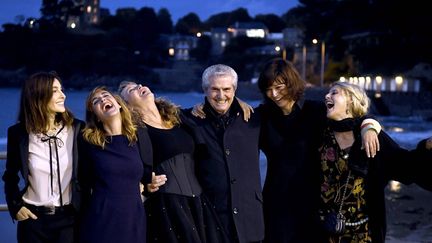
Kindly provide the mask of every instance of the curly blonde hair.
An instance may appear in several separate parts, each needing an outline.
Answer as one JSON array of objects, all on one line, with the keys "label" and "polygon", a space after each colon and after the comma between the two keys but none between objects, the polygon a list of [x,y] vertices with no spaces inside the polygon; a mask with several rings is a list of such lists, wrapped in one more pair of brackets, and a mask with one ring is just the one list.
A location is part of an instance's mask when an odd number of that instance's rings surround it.
[{"label": "curly blonde hair", "polygon": [[[180,113],[180,106],[177,105],[166,99],[162,98],[155,98],[155,103],[158,110],[165,125],[169,126],[170,127],[177,126],[181,124]],[[135,82],[131,81],[122,81],[119,85],[118,92],[123,99],[128,105],[130,109],[134,112],[135,116],[137,114],[139,115],[141,119],[140,123],[143,125],[142,122],[141,112],[136,112],[136,107],[132,107],[123,96],[121,96],[123,90],[129,85],[139,85]]]}]

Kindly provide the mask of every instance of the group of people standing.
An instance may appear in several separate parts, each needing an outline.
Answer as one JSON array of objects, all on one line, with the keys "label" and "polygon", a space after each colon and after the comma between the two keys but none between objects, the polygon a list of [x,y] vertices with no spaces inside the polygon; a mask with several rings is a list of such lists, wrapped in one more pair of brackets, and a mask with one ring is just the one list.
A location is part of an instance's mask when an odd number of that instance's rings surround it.
[{"label": "group of people standing", "polygon": [[[251,113],[247,104],[235,97],[238,76],[231,67],[220,64],[209,66],[202,75],[202,86],[205,96],[203,105],[194,108],[184,109],[164,99],[156,98],[149,88],[138,83],[129,81],[121,82],[117,94],[104,87],[97,87],[91,91],[86,100],[86,122],[76,120],[64,104],[65,100],[60,77],[54,73],[36,73],[25,82],[22,90],[18,123],[8,129],[8,137],[6,169],[3,176],[7,204],[12,218],[18,221],[17,236],[19,242],[154,242],[221,243],[266,242],[271,243],[318,242],[385,242],[385,226],[384,187],[391,178],[406,183],[415,183],[432,191],[432,182],[427,174],[428,162],[432,161],[432,138],[421,141],[415,150],[408,151],[398,146],[368,114],[369,100],[364,90],[352,84],[336,82],[325,97],[325,102],[304,100],[305,83],[291,63],[281,59],[273,59],[266,64],[257,81],[265,101]],[[259,150],[266,154],[268,167],[263,190],[260,183]],[[20,187],[20,175],[25,185]]]}]

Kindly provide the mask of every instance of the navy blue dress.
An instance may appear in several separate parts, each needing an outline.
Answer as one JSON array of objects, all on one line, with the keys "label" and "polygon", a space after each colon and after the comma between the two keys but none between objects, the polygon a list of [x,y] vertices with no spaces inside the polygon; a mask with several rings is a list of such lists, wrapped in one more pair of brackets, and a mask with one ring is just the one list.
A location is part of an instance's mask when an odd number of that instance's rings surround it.
[{"label": "navy blue dress", "polygon": [[86,174],[90,177],[89,181],[92,193],[87,206],[86,205],[82,223],[80,229],[81,242],[102,243],[111,243],[123,242],[136,243],[146,243],[146,219],[145,212],[141,198],[139,185],[140,181],[143,176],[143,164],[139,152],[137,144],[130,146],[126,137],[122,135],[109,137],[112,139],[105,146],[103,150],[98,146],[90,144],[85,145],[87,170]]}]

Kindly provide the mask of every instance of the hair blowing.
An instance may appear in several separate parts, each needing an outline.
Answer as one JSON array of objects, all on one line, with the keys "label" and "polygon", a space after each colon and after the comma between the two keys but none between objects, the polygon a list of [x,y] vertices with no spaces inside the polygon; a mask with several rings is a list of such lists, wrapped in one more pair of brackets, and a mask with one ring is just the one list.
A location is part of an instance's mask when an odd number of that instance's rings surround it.
[{"label": "hair blowing", "polygon": [[[60,77],[54,72],[39,72],[30,76],[25,82],[21,90],[20,105],[18,117],[18,121],[24,123],[27,133],[46,133],[49,128],[49,116],[50,112],[48,108],[48,104],[53,95],[53,85],[55,78],[61,83]],[[58,123],[62,122],[65,125],[70,127],[73,122],[73,115],[67,108],[66,111],[61,113],[56,113],[55,118],[55,122]]]}]

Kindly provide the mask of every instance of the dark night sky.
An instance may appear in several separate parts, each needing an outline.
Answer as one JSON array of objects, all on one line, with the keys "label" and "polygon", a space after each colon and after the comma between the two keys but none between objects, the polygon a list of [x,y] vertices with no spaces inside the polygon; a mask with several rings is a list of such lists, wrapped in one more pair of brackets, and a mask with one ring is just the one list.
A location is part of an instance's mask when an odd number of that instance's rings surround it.
[{"label": "dark night sky", "polygon": [[[298,4],[298,0],[101,0],[101,7],[109,8],[111,14],[115,14],[116,8],[129,7],[133,7],[138,9],[145,6],[154,8],[156,12],[163,7],[167,8],[171,14],[174,23],[180,18],[191,12],[197,13],[203,22],[210,16],[217,13],[231,11],[240,7],[247,8],[252,18],[257,14],[265,14],[272,13],[280,16],[288,10]],[[22,14],[25,18],[30,17],[40,17],[40,7],[43,0],[1,0],[0,7],[0,26],[5,23],[16,23],[15,17]]]}]

